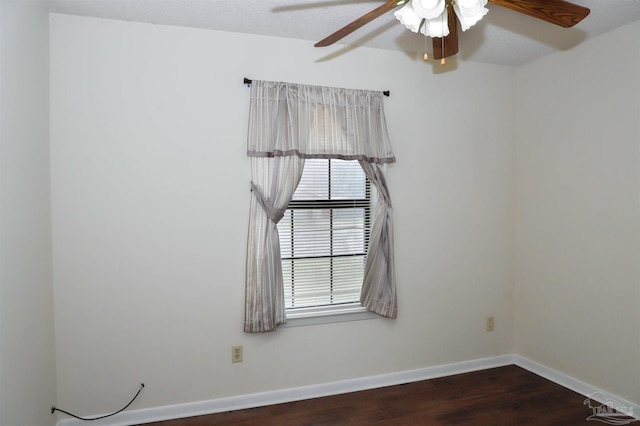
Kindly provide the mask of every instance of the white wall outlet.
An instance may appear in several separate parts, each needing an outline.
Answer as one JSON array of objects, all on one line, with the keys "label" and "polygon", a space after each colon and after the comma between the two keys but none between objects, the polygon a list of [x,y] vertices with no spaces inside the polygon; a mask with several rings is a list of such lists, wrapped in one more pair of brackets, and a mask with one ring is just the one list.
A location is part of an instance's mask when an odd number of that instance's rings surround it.
[{"label": "white wall outlet", "polygon": [[486,320],[486,330],[489,331],[494,331],[495,322],[495,318],[493,316],[489,316]]},{"label": "white wall outlet", "polygon": [[236,346],[232,346],[232,363],[244,362],[243,361],[243,347],[242,345],[238,345]]}]

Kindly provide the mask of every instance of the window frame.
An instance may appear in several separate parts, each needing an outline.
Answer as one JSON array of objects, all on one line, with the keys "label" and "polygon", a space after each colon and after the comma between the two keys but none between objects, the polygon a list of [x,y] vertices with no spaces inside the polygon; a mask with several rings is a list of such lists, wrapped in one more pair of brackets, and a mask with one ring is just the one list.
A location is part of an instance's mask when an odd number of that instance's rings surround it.
[{"label": "window frame", "polygon": [[[297,257],[293,254],[290,258],[281,256],[282,265],[288,261],[293,262],[297,259],[330,258],[363,256],[365,266],[368,253],[374,204],[376,200],[375,188],[364,173],[365,185],[364,198],[346,198],[331,199],[332,182],[331,165],[331,160],[341,160],[329,158],[322,160],[327,160],[327,199],[291,199],[287,207],[287,212],[291,209],[291,227],[293,228],[294,219],[296,210],[331,210],[331,215],[329,237],[331,255],[324,255]],[[297,307],[285,307],[287,323],[289,327],[378,318],[377,315],[366,308],[358,300],[353,302]],[[337,209],[353,209],[360,208],[364,210],[364,221],[365,225],[363,237],[364,241],[364,251],[360,253],[354,253],[338,255],[333,255],[333,212]],[[293,229],[291,229],[290,236],[291,253],[293,253],[294,236]],[[283,287],[296,285],[290,281],[285,282],[283,276]],[[333,276],[331,272],[330,284],[333,288]],[[356,162],[358,160],[347,160]]]}]

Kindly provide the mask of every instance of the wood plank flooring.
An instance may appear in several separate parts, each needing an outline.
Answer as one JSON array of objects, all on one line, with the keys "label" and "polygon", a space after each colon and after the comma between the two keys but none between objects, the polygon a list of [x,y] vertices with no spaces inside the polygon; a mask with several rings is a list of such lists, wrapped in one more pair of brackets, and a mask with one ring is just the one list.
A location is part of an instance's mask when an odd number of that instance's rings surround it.
[{"label": "wood plank flooring", "polygon": [[[585,397],[516,366],[507,366],[469,373],[395,386],[257,408],[154,423],[149,424],[155,426],[211,426],[215,425],[236,426],[271,425],[275,426],[322,425],[426,425],[520,426],[525,425],[545,426],[549,425],[570,426],[605,424],[586,420],[594,412],[584,403]],[[640,421],[635,420],[630,426],[640,426]]]}]

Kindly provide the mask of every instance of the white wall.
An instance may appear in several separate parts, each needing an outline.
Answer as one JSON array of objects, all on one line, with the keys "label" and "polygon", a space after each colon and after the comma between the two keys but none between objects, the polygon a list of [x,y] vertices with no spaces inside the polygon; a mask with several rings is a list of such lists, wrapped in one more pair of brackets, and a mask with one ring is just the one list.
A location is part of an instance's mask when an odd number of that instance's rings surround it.
[{"label": "white wall", "polygon": [[[147,386],[134,408],[151,407],[382,374],[512,352],[512,301],[514,234],[514,203],[515,69],[466,62],[450,73],[433,72],[439,67],[401,53],[360,48],[329,59],[330,53],[302,41],[60,15],[51,15],[51,126],[53,253],[59,406],[85,414],[105,413],[123,404],[143,381]],[[244,265],[249,201],[249,166],[245,148],[249,91],[241,82],[246,78],[392,91],[385,103],[388,127],[398,162],[387,170],[394,206],[399,318],[282,329],[270,334],[250,335],[242,333]],[[230,364],[230,346],[244,344],[244,363]],[[496,331],[487,334],[483,318],[496,315]]]},{"label": "white wall", "polygon": [[640,402],[640,276],[639,271],[640,233],[640,21],[582,44],[573,50],[556,54],[520,68],[517,73],[518,136],[517,155],[517,255],[516,352],[548,366],[635,402]]},{"label": "white wall", "polygon": [[3,0],[0,4],[0,344],[0,425],[34,426],[55,424],[55,417],[50,414],[50,408],[56,401],[56,387],[51,256],[48,117],[48,15],[38,2],[16,2]]}]

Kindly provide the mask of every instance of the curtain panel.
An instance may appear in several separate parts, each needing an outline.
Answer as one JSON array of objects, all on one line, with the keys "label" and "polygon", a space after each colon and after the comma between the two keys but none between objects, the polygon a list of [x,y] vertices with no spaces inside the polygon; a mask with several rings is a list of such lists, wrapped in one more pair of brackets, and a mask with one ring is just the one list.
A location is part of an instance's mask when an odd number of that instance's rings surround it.
[{"label": "curtain panel", "polygon": [[384,177],[384,165],[396,161],[388,139],[384,115],[382,92],[314,86],[253,80],[250,101],[247,155],[252,158],[250,222],[248,236],[245,293],[245,332],[269,332],[286,322],[280,248],[277,225],[284,213],[301,177],[305,159],[312,158],[358,160],[369,179],[380,194],[374,215],[361,298],[361,303],[370,310],[384,316],[395,318],[397,314],[395,276],[393,266],[393,234],[391,201]]}]

